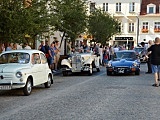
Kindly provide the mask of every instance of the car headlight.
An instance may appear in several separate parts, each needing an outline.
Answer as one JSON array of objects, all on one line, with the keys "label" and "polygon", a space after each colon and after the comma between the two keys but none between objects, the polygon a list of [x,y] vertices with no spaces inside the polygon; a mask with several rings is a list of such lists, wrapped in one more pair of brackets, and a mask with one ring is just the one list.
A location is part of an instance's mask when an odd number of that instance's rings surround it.
[{"label": "car headlight", "polygon": [[68,59],[71,64],[72,60],[70,56]]},{"label": "car headlight", "polygon": [[16,74],[16,76],[17,78],[21,78],[22,76],[22,72],[18,71]]},{"label": "car headlight", "polygon": [[138,63],[134,62],[133,65],[134,66],[138,66]]},{"label": "car headlight", "polygon": [[107,65],[107,67],[111,67],[113,65],[109,62]]},{"label": "car headlight", "polygon": [[83,56],[82,58],[82,62],[86,61],[85,60]]}]

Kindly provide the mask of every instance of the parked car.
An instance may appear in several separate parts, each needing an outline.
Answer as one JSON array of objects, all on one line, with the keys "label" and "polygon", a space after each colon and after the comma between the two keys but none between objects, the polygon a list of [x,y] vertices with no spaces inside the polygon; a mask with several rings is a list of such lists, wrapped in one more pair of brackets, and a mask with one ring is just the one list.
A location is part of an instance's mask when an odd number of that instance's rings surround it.
[{"label": "parked car", "polygon": [[136,54],[139,58],[141,62],[146,62],[145,58],[144,60],[145,54],[144,47],[136,47],[133,49],[136,53]]},{"label": "parked car", "polygon": [[87,75],[92,75],[93,72],[93,68],[96,68],[97,72],[101,71],[100,70],[99,59],[99,55],[94,55],[94,54],[90,52],[88,53],[77,53],[73,54],[67,59],[63,59],[61,62],[61,64],[63,76],[67,76],[69,72],[75,73],[78,72],[85,72],[89,74]]},{"label": "parked car", "polygon": [[124,50],[116,52],[114,58],[108,62],[108,63],[106,67],[106,69],[107,75],[118,74],[124,74],[135,73],[135,75],[139,75],[140,73],[140,60],[138,59],[134,50]]},{"label": "parked car", "polygon": [[18,88],[22,88],[23,90],[24,95],[30,95],[32,91],[32,87],[35,86],[39,85],[44,83],[45,88],[49,88],[53,82],[53,76],[51,70],[50,70],[48,65],[47,60],[44,53],[38,50],[14,50],[12,51],[7,51],[1,54],[0,55],[0,90],[9,90]]}]

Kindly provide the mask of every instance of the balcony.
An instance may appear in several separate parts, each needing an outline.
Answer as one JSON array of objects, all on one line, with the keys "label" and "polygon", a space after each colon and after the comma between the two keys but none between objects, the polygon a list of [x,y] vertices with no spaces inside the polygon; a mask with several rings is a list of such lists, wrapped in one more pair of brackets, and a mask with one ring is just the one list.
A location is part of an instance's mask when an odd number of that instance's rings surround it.
[{"label": "balcony", "polygon": [[142,29],[142,33],[148,33],[149,30],[147,29]]},{"label": "balcony", "polygon": [[160,28],[155,28],[154,31],[155,33],[159,33],[160,32]]}]

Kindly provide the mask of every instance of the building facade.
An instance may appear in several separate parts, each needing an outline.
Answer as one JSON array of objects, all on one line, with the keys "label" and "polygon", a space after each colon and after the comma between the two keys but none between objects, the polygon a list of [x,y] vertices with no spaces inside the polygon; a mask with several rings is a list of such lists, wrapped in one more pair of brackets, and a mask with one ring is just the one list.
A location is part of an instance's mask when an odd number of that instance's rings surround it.
[{"label": "building facade", "polygon": [[118,35],[112,36],[114,37],[110,40],[109,44],[114,45],[125,45],[131,48],[131,46],[137,46],[139,43],[144,42],[148,43],[149,40],[154,40],[156,36],[157,37],[160,37],[160,0],[111,0],[93,0],[91,1],[92,5],[92,9],[94,4],[95,6],[95,8],[99,8],[108,13],[116,19],[117,19],[121,22],[120,29],[121,33]]},{"label": "building facade", "polygon": [[160,0],[142,0],[141,6],[140,17],[139,15],[140,27],[140,34],[139,32],[140,41],[138,42],[148,42],[150,40],[154,40],[156,36],[157,37],[160,37]]}]

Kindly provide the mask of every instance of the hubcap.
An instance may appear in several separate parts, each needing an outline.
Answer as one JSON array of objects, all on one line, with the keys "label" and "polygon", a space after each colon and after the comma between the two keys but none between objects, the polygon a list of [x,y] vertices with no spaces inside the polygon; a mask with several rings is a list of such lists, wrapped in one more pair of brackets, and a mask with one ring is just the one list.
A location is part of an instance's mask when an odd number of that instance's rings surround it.
[{"label": "hubcap", "polygon": [[30,80],[27,85],[27,89],[28,93],[30,93],[32,89],[32,86]]}]

